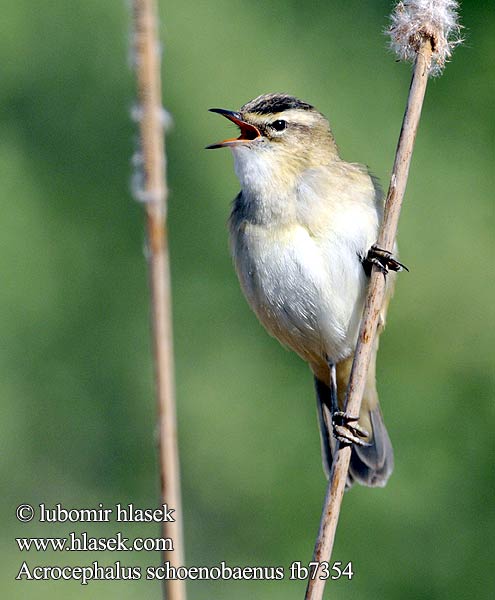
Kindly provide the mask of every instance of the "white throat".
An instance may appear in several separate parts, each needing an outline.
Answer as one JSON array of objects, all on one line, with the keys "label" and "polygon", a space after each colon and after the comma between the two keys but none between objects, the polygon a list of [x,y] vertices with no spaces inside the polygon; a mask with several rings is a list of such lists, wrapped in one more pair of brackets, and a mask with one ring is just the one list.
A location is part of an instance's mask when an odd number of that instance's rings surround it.
[{"label": "white throat", "polygon": [[234,146],[231,148],[234,158],[234,169],[239,180],[244,198],[249,207],[249,218],[254,222],[269,224],[274,226],[282,224],[294,217],[296,196],[294,192],[295,182],[291,181],[290,177],[284,176],[284,170],[277,159],[274,152],[267,148],[260,148],[252,149],[241,146]]}]

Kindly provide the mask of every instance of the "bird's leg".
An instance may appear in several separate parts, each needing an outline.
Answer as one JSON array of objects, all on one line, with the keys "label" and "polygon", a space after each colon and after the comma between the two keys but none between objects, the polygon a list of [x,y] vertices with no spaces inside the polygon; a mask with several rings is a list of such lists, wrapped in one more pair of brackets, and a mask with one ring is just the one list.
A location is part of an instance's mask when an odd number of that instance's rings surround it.
[{"label": "bird's leg", "polygon": [[338,399],[337,393],[336,372],[336,367],[334,363],[329,362],[329,378],[330,400],[330,410],[333,419],[333,415],[339,412]]},{"label": "bird's leg", "polygon": [[410,271],[406,266],[395,259],[390,251],[380,248],[375,244],[371,246],[371,247],[364,261],[366,263],[370,266],[374,264],[379,268],[381,272],[385,275],[390,271],[398,272],[403,270]]},{"label": "bird's leg", "polygon": [[330,399],[330,409],[332,417],[332,422],[333,434],[336,439],[343,444],[356,444],[362,446],[370,446],[371,444],[363,440],[370,434],[357,423],[359,416],[353,416],[346,412],[339,409],[338,402],[336,376],[336,367],[334,363],[329,362],[329,369],[330,375],[329,379]]}]

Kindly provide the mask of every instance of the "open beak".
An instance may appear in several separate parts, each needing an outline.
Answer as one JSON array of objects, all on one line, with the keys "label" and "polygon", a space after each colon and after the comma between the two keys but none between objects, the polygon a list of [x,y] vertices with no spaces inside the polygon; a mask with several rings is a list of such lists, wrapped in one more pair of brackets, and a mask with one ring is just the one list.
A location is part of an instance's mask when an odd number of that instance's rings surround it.
[{"label": "open beak", "polygon": [[222,115],[237,125],[240,129],[240,134],[238,138],[232,138],[207,146],[206,149],[212,149],[231,146],[254,140],[262,136],[261,135],[260,131],[254,126],[242,120],[239,113],[225,109],[213,108],[209,111],[212,112],[217,113]]}]

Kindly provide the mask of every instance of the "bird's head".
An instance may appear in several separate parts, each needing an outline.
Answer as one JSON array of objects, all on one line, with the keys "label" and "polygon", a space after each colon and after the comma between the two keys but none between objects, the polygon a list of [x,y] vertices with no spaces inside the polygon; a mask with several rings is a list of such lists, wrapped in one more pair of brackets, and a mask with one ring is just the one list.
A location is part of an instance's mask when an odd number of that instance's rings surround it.
[{"label": "bird's head", "polygon": [[239,127],[240,135],[236,138],[228,139],[206,147],[210,149],[229,147],[234,155],[237,173],[242,181],[246,171],[257,171],[259,177],[272,177],[278,175],[283,178],[298,174],[306,169],[327,164],[338,158],[338,152],[327,119],[311,105],[287,94],[274,93],[260,96],[242,106],[238,112],[215,108],[209,110],[224,116]]}]

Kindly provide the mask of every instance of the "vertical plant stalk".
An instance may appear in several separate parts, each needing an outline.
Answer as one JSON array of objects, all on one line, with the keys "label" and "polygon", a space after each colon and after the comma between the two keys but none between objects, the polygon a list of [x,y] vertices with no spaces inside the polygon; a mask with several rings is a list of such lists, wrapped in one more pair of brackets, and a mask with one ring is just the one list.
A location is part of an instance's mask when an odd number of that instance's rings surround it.
[{"label": "vertical plant stalk", "polygon": [[[385,208],[384,217],[377,244],[379,248],[387,249],[393,247],[415,139],[428,77],[428,71],[431,58],[431,44],[428,39],[423,45],[416,60],[407,107],[405,113]],[[374,264],[372,272],[347,393],[346,413],[359,415],[370,360],[380,312],[383,303],[385,288],[385,276]],[[330,560],[352,451],[352,446],[338,444],[330,475],[317,539],[312,560],[319,563]],[[305,600],[318,600],[322,598],[326,581],[317,576],[309,579]]]},{"label": "vertical plant stalk", "polygon": [[[163,558],[176,568],[184,564],[183,549],[182,516],[175,396],[170,273],[166,220],[168,190],[166,180],[166,166],[161,87],[157,8],[155,0],[133,0],[134,49],[140,110],[140,134],[144,176],[144,189],[141,194],[146,211],[151,302],[151,322],[157,403],[159,461],[161,485],[161,502],[174,510],[175,522],[163,522],[162,537],[173,539],[174,551],[163,553]],[[186,595],[184,580],[164,580],[164,595],[169,600],[185,600]]]},{"label": "vertical plant stalk", "polygon": [[[398,3],[392,16],[392,25],[389,31],[392,38],[392,47],[400,58],[414,61],[414,69],[386,201],[383,220],[377,242],[378,247],[387,250],[393,250],[417,130],[429,75],[440,74],[454,46],[460,43],[456,9],[458,5],[455,0],[434,0],[428,3],[421,0],[406,0]],[[353,415],[359,415],[375,335],[385,292],[385,276],[374,264],[373,266],[346,397],[346,412]],[[352,450],[351,446],[338,444],[331,470],[312,561],[318,563],[330,561]],[[319,579],[319,568],[308,581],[305,600],[322,600],[326,580]]]}]

